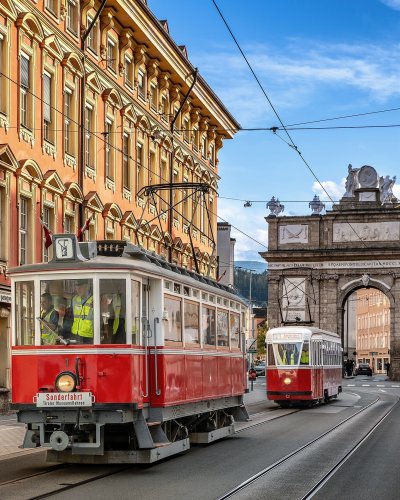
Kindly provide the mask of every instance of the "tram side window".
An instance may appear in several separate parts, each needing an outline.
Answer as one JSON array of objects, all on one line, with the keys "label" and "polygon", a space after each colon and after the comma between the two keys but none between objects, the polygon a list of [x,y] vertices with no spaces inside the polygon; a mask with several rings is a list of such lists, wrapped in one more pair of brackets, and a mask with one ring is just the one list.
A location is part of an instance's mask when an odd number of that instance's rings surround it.
[{"label": "tram side window", "polygon": [[164,308],[167,313],[168,321],[164,322],[165,334],[165,340],[168,341],[178,342],[182,342],[182,323],[181,300],[179,299],[166,296],[164,298]]},{"label": "tram side window", "polygon": [[228,311],[218,310],[217,315],[217,346],[229,346],[229,338],[228,333],[229,335],[228,320]]},{"label": "tram side window", "polygon": [[140,283],[131,279],[131,311],[132,329],[132,333],[131,344],[139,344],[140,318]]},{"label": "tram side window", "polygon": [[187,301],[185,301],[184,306],[184,335],[185,343],[190,343],[199,344],[200,341],[199,336],[199,304]]},{"label": "tram side window", "polygon": [[16,336],[16,345],[34,345],[35,338],[34,317],[34,283],[31,281],[27,282],[17,282],[15,290],[15,314]]},{"label": "tram side window", "polygon": [[126,342],[126,331],[125,327],[126,309],[126,281],[123,279],[100,279],[100,342],[103,344],[120,344]]},{"label": "tram side window", "polygon": [[216,346],[216,313],[215,309],[202,305],[202,345]]},{"label": "tram side window", "polygon": [[230,313],[230,330],[231,348],[239,348],[239,341],[240,327],[239,314],[234,313]]}]

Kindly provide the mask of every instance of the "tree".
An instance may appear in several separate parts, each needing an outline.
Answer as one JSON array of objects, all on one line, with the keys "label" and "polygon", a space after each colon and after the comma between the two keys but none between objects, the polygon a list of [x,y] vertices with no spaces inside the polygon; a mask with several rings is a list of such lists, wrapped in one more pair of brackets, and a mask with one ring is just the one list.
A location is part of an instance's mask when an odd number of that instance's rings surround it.
[{"label": "tree", "polygon": [[265,347],[265,340],[268,327],[266,320],[263,325],[258,328],[257,333],[257,353],[260,354],[265,355],[266,352]]}]

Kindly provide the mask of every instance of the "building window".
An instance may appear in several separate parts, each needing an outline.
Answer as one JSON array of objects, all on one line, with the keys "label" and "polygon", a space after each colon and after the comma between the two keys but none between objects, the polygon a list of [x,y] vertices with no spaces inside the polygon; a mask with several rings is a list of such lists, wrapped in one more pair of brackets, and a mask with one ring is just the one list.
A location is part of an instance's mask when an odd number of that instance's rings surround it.
[{"label": "building window", "polygon": [[112,39],[108,38],[107,43],[107,68],[116,73],[117,61],[117,54],[116,45],[115,43]]},{"label": "building window", "polygon": [[130,139],[129,134],[124,132],[123,137],[123,187],[127,189],[130,189]]},{"label": "building window", "polygon": [[113,152],[113,123],[108,119],[106,120],[105,131],[106,138],[105,147],[105,175],[110,179],[114,179],[113,170],[112,160]]},{"label": "building window", "polygon": [[144,100],[146,99],[145,92],[145,73],[141,70],[139,70],[138,73],[138,95]]},{"label": "building window", "polygon": [[64,222],[64,233],[69,234],[74,234],[75,232],[75,226],[74,217],[70,215],[65,215]]},{"label": "building window", "polygon": [[210,148],[210,152],[209,159],[211,164],[214,165],[215,163],[215,149],[214,145],[211,145]]},{"label": "building window", "polygon": [[133,76],[134,66],[132,61],[129,57],[125,56],[125,69],[124,73],[125,83],[128,87],[133,88]]},{"label": "building window", "polygon": [[161,116],[162,120],[167,122],[169,119],[169,113],[168,104],[168,100],[166,95],[163,95],[161,99]]},{"label": "building window", "polygon": [[203,158],[206,158],[207,150],[207,140],[206,136],[203,136],[202,141],[201,153]]},{"label": "building window", "polygon": [[25,198],[21,197],[19,205],[20,214],[19,221],[19,244],[20,253],[19,257],[20,265],[23,265],[27,263],[28,247],[28,238],[29,234],[28,230],[29,226],[29,201]]},{"label": "building window", "polygon": [[94,143],[93,136],[93,109],[91,105],[86,104],[85,125],[85,163],[87,167],[93,168],[94,163],[93,158],[93,141]]},{"label": "building window", "polygon": [[45,3],[45,9],[49,11],[57,17],[58,17],[58,0],[46,0]]},{"label": "building window", "polygon": [[138,193],[143,186],[142,183],[143,172],[144,168],[144,154],[143,145],[139,143],[137,145],[137,168],[136,189]]},{"label": "building window", "polygon": [[[97,54],[98,48],[98,24],[97,20],[95,24],[92,28],[88,35],[86,41],[86,47],[94,53]],[[89,16],[88,15],[87,22],[87,29],[90,26],[93,20],[94,19]]]},{"label": "building window", "polygon": [[52,118],[52,78],[48,73],[44,73],[43,78],[43,121],[44,139],[49,142],[54,143],[54,134],[51,128]]},{"label": "building window", "polygon": [[6,213],[6,209],[5,202],[6,198],[5,193],[5,189],[0,185],[0,259],[6,260],[6,244],[7,240],[6,233],[7,230],[6,225],[6,218],[5,220]]},{"label": "building window", "polygon": [[64,143],[65,153],[73,155],[74,151],[73,145],[74,143],[74,138],[72,137],[73,129],[73,95],[71,89],[65,89],[64,94]]},{"label": "building window", "polygon": [[20,117],[21,125],[26,128],[30,128],[30,118],[31,112],[30,108],[31,104],[31,77],[30,73],[31,69],[30,58],[24,54],[20,54]]},{"label": "building window", "polygon": [[79,11],[79,4],[77,0],[67,0],[67,29],[75,35],[78,35]]},{"label": "building window", "polygon": [[198,151],[199,147],[199,132],[198,128],[195,128],[193,132],[194,137],[193,140],[193,149],[196,151]]},{"label": "building window", "polygon": [[153,84],[151,84],[150,89],[150,104],[152,109],[156,111],[158,110],[157,93],[157,87]]},{"label": "building window", "polygon": [[[43,210],[43,222],[47,227],[51,232],[52,230],[52,222],[51,209],[48,207],[44,207]],[[45,242],[46,240],[43,231],[43,262],[48,262],[49,260],[49,253],[50,247],[46,249]]]},{"label": "building window", "polygon": [[190,141],[190,130],[189,119],[187,118],[185,118],[183,122],[183,127],[184,141],[187,143],[191,142]]},{"label": "building window", "polygon": [[7,110],[8,106],[7,107],[8,91],[8,81],[5,75],[7,72],[7,68],[8,64],[7,59],[7,54],[4,49],[8,49],[6,42],[0,32],[0,66],[1,70],[0,75],[0,113],[7,114]]}]

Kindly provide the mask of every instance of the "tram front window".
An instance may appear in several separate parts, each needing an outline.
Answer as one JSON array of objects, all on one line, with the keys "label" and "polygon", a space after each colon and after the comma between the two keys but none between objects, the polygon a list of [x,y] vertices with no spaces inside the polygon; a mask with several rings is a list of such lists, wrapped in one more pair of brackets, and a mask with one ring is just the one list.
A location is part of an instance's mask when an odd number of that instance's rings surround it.
[{"label": "tram front window", "polygon": [[123,279],[100,279],[100,340],[102,344],[115,344],[126,343],[125,321],[126,313],[126,281]]},{"label": "tram front window", "polygon": [[280,366],[295,365],[299,364],[301,348],[301,342],[294,343],[273,343],[275,357],[276,365]]},{"label": "tram front window", "polygon": [[49,280],[40,282],[40,289],[41,305],[40,316],[36,319],[40,322],[41,342],[42,345],[50,345],[61,343],[65,340],[75,343],[88,344],[93,344],[94,338],[94,314],[93,279],[73,279],[71,280]]}]

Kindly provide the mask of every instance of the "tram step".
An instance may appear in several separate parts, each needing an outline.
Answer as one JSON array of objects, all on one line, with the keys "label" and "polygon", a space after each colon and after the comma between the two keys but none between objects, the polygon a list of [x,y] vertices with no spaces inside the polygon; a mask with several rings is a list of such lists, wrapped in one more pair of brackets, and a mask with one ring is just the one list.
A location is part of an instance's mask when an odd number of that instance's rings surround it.
[{"label": "tram step", "polygon": [[159,425],[161,425],[162,422],[160,421],[158,422],[146,422],[148,427]]}]

